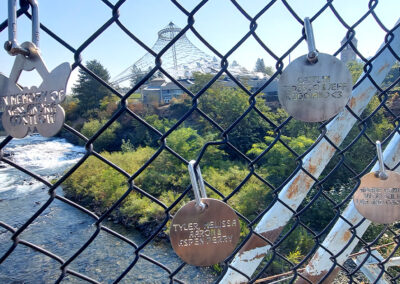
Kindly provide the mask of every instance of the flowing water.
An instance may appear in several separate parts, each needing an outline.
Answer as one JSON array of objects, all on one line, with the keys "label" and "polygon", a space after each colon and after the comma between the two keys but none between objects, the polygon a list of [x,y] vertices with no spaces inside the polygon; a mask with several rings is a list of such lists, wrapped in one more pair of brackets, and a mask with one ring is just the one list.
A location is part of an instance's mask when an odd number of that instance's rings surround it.
[{"label": "flowing water", "polygon": [[[56,254],[65,260],[72,256],[90,237],[96,231],[95,220],[86,214],[58,200],[54,200],[48,208],[20,235],[20,239],[28,241]],[[60,176],[64,171],[77,162],[84,152],[84,148],[70,144],[63,139],[55,138],[48,139],[38,136],[31,136],[23,139],[13,139],[5,149],[5,153],[11,153],[10,159],[49,181]],[[5,223],[15,228],[21,227],[49,198],[46,188],[40,183],[15,168],[4,164],[0,164],[0,221]],[[101,231],[93,243],[67,267],[84,274],[102,283],[112,283],[129,264],[135,259],[134,248],[122,241],[105,232]],[[60,275],[60,264],[54,260],[25,246],[20,244],[0,266],[0,283],[53,283]],[[164,270],[141,257],[134,267],[120,283],[169,283],[168,273]],[[169,244],[163,241],[159,242],[152,241],[141,252],[166,266],[173,271],[182,263],[174,253]],[[210,283],[215,281],[216,275],[208,268],[200,268],[187,265],[176,275],[179,279],[189,283]],[[125,236],[139,245],[146,240],[139,232],[132,229],[127,229],[120,225],[107,222],[105,225]],[[11,235],[7,230],[0,227],[0,257],[12,246]],[[68,276],[61,283],[89,283],[72,276]],[[58,188],[56,192],[62,196],[62,189]],[[5,137],[0,137],[1,142]]]}]

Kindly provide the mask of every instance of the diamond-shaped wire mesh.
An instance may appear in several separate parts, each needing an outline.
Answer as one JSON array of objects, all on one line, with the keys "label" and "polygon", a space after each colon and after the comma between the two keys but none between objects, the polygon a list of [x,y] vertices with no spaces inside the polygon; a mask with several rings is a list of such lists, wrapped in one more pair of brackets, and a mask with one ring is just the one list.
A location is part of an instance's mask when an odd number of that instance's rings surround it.
[{"label": "diamond-shaped wire mesh", "polygon": [[[62,132],[86,145],[80,157],[62,176],[50,181],[46,173],[25,168],[4,153],[15,140],[9,135],[0,144],[1,162],[33,178],[48,191],[47,197],[13,226],[0,218],[1,232],[0,271],[4,280],[13,283],[13,273],[22,277],[28,268],[17,264],[31,257],[30,268],[43,276],[37,281],[75,283],[125,282],[162,283],[197,283],[216,282],[227,283],[283,281],[287,283],[333,283],[336,276],[337,283],[367,281],[365,269],[371,260],[375,264],[377,281],[397,283],[400,274],[398,268],[386,264],[397,261],[399,232],[397,224],[369,227],[370,222],[360,217],[349,202],[360,182],[360,178],[371,170],[376,161],[375,140],[380,139],[387,151],[385,162],[387,168],[395,171],[399,169],[399,110],[394,102],[400,77],[392,79],[389,85],[382,80],[399,58],[399,23],[394,27],[387,27],[380,21],[385,16],[375,12],[381,1],[363,1],[365,12],[352,24],[346,22],[336,9],[334,0],[327,1],[316,8],[314,15],[308,15],[313,22],[327,16],[348,38],[333,55],[337,55],[348,45],[354,50],[363,63],[363,73],[353,88],[353,96],[345,110],[332,120],[316,124],[301,123],[285,115],[271,117],[271,113],[265,111],[265,99],[261,92],[278,78],[285,66],[283,62],[305,39],[304,33],[283,43],[285,50],[278,50],[271,39],[257,33],[258,22],[264,21],[277,5],[284,5],[286,13],[279,24],[283,26],[289,21],[303,27],[303,20],[287,0],[269,1],[253,15],[234,0],[226,1],[249,27],[226,52],[221,53],[200,33],[196,24],[196,17],[206,6],[208,1],[201,1],[190,10],[186,10],[178,1],[170,0],[187,20],[187,24],[166,46],[156,53],[119,19],[126,1],[102,1],[96,3],[108,10],[110,17],[76,48],[47,27],[45,18],[41,19],[41,31],[60,43],[74,58],[73,69],[81,68],[120,99],[111,116],[92,137],[87,137],[66,123]],[[217,173],[223,177],[232,160],[244,166],[236,175],[223,180],[230,189],[222,191],[218,179],[205,180],[209,195],[229,203],[237,213],[242,224],[242,237],[239,247],[213,272],[206,269],[194,269],[176,258],[160,256],[170,253],[158,244],[176,210],[192,197],[190,184],[186,168],[190,157],[180,149],[175,149],[167,142],[189,121],[200,121],[213,135],[202,137],[204,141],[195,161],[203,169],[213,157],[216,149],[222,152],[226,160]],[[99,37],[116,28],[154,57],[154,66],[125,93],[97,76],[84,65],[86,53]],[[189,97],[187,107],[169,128],[161,130],[130,106],[128,99],[158,71],[182,89]],[[192,33],[220,62],[219,70],[197,90],[188,89],[163,67],[161,58],[185,33]],[[87,182],[107,182],[108,174],[118,172],[125,186],[116,190],[112,203],[100,209],[95,207],[85,208],[84,197],[67,199],[60,188],[82,169],[89,169],[89,163],[104,169],[104,179],[95,181],[87,177]],[[96,143],[109,128],[124,119],[147,130],[151,137],[144,160],[128,161],[135,166],[128,167],[110,153],[96,151]],[[230,71],[230,56],[248,41],[256,41],[262,51],[274,59],[276,71],[263,85],[252,91]],[[116,230],[109,220],[119,212],[121,205],[129,201],[133,194],[159,213],[158,225],[151,228],[147,238],[134,236],[128,231]],[[366,58],[352,42],[356,28],[368,20],[372,21],[386,34],[382,50],[371,58]],[[247,101],[231,97],[225,113],[217,113],[210,107],[219,81],[224,75],[235,83],[235,88],[247,94]],[[77,208],[76,218],[82,215],[89,216],[79,228],[68,218],[47,220],[55,211],[65,207]],[[180,188],[168,204],[159,200],[163,191],[178,184]],[[22,6],[18,11],[18,17],[30,17],[28,1],[21,1]],[[51,230],[45,235],[34,225],[43,221],[47,227],[56,226],[60,231]],[[253,145],[246,145],[253,133],[246,128],[247,124],[265,134],[260,137],[251,137]],[[160,192],[150,192],[146,184],[159,181]],[[289,136],[294,128],[302,138],[295,145]],[[360,157],[356,165],[352,162],[361,148],[370,155]],[[163,175],[166,167],[174,167],[174,174],[167,178]],[[377,133],[378,119],[384,119],[386,128]],[[6,33],[7,23],[6,18],[0,27],[0,33]],[[253,204],[240,204],[246,198],[252,198]],[[151,169],[159,174],[143,177]],[[288,248],[304,252],[299,256]],[[234,106],[238,116],[230,116]],[[75,236],[75,243],[71,244],[70,234]],[[251,191],[254,185],[264,190]],[[360,253],[350,256],[357,249]]]}]

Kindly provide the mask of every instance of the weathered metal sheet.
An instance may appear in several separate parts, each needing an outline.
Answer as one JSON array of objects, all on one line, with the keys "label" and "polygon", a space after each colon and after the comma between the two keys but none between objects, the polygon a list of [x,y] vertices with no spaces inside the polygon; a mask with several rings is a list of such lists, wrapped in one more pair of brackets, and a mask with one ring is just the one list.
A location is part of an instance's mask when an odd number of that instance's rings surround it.
[{"label": "weathered metal sheet", "polygon": [[391,258],[385,263],[385,267],[398,266],[400,266],[400,257],[393,257]]},{"label": "weathered metal sheet", "polygon": [[[378,259],[383,262],[384,258],[376,251],[372,251],[371,254],[365,262],[360,269],[362,273],[366,276],[371,283],[374,283],[375,281],[379,276],[381,272],[381,268],[379,268],[376,264]],[[352,260],[354,261],[356,265],[360,265],[364,261],[366,256],[365,254],[361,254],[356,257],[356,258]],[[386,279],[380,278],[379,280],[379,284],[389,284],[389,283]]]},{"label": "weathered metal sheet", "polygon": [[[380,275],[383,269],[379,267],[378,264],[383,263],[385,268],[386,269],[393,266],[400,266],[400,257],[393,257],[384,262],[385,260],[379,253],[378,251],[374,250],[363,265],[360,269],[372,284],[377,280]],[[353,261],[358,265],[363,262],[365,258],[365,254],[361,255],[358,255]],[[383,284],[389,283],[387,280],[380,276],[379,282],[375,283]]]},{"label": "weathered metal sheet", "polygon": [[[306,267],[304,272],[302,275],[313,281],[317,281],[323,278],[332,267],[334,264],[330,259],[333,253],[335,255],[339,253],[341,254],[336,257],[336,263],[342,264],[346,261],[358,242],[358,238],[354,238],[349,245],[348,243],[354,234],[349,229],[351,228],[350,224],[355,225],[363,220],[363,216],[359,213],[355,207],[353,200],[351,201],[344,211],[342,215],[344,219],[340,218],[336,223],[326,238],[321,246],[314,255]],[[389,167],[394,167],[400,160],[400,136],[397,132],[391,140],[384,152],[384,158],[385,164]],[[361,237],[372,222],[366,219],[361,225],[356,228],[356,232],[357,236]],[[379,167],[377,162],[371,172],[375,172]],[[304,283],[308,283],[302,279],[299,279],[295,284]],[[323,248],[328,248],[329,252]],[[396,171],[400,171],[399,167]]]},{"label": "weathered metal sheet", "polygon": [[[254,234],[253,235],[235,257],[231,264],[234,267],[250,277],[259,265],[270,249],[270,245]],[[276,202],[270,210],[263,215],[260,221],[254,230],[258,233],[272,242],[278,237],[281,231],[294,213],[280,202]],[[304,171],[299,171],[281,191],[279,195],[279,199],[293,210],[297,209],[315,182]],[[320,175],[335,153],[335,149],[326,139],[322,139],[307,156],[302,160],[303,168],[316,177]],[[337,145],[341,144],[357,120],[346,108],[327,125],[327,136],[331,141]],[[365,108],[376,91],[374,86],[367,78],[354,90],[348,104],[354,113],[360,115]],[[370,75],[379,86],[381,84],[395,62],[395,59],[389,50],[386,49],[372,62],[373,66]],[[228,269],[220,283],[237,283],[246,282],[247,278],[233,269]],[[393,32],[394,38],[390,45],[396,53],[400,54],[400,28],[396,28]]]}]

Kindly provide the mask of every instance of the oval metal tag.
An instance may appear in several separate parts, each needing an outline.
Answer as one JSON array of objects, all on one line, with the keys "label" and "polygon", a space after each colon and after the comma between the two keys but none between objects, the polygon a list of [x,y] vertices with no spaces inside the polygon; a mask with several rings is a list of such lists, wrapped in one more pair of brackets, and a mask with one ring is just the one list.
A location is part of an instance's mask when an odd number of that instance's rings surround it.
[{"label": "oval metal tag", "polygon": [[175,215],[172,221],[170,232],[170,238],[171,244],[176,254],[186,263],[197,266],[208,266],[216,264],[227,258],[234,250],[239,240],[240,234],[240,227],[239,220],[233,209],[223,202],[215,199],[207,198],[202,198],[202,202],[206,204],[206,208],[203,210],[196,206],[194,199],[182,207]]},{"label": "oval metal tag", "polygon": [[392,171],[384,171],[388,175],[387,179],[383,180],[375,176],[375,173],[370,173],[361,178],[361,184],[353,196],[353,199],[355,206],[359,213],[367,219],[375,223],[384,224],[389,224],[400,220],[400,174]]},{"label": "oval metal tag", "polygon": [[288,65],[281,75],[278,85],[278,97],[282,106],[290,115],[299,120],[307,122],[319,122],[327,120],[331,118],[341,111],[346,106],[352,91],[352,78],[351,74],[344,63],[335,57],[328,54],[319,53],[317,62],[313,64],[309,63],[306,55],[298,58]]}]

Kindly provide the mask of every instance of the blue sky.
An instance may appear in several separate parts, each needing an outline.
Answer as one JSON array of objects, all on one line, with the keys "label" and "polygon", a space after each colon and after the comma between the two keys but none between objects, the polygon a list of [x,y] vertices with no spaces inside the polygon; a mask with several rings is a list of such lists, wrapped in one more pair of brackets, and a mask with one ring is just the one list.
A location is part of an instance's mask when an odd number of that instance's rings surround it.
[{"label": "blue sky", "polygon": [[[73,47],[77,48],[106,21],[111,17],[111,9],[99,0],[38,0],[40,7],[40,21],[60,36]],[[195,15],[195,26],[199,33],[221,53],[225,55],[249,30],[250,23],[229,0],[210,0]],[[187,24],[187,18],[172,2],[165,0],[128,0],[120,8],[120,20],[139,38],[150,47],[155,43],[158,31],[172,21],[181,28]],[[93,59],[99,60],[108,70],[112,78],[131,65],[144,54],[145,50],[135,43],[114,24],[81,54],[84,62]],[[273,5],[257,22],[257,35],[279,56],[301,37],[302,26],[290,15],[280,0],[277,0]],[[341,40],[345,35],[346,31],[330,10],[324,12],[313,24],[317,49],[321,52],[332,53],[339,49]],[[365,56],[372,56],[384,40],[384,34],[371,15],[356,30],[359,49]],[[263,58],[267,65],[275,65],[274,61],[258,44],[254,39],[250,37],[229,59],[230,63],[234,60],[249,69],[253,69],[257,58]],[[65,61],[73,62],[73,54],[55,41],[45,33],[41,32],[40,48],[44,59],[50,70]],[[348,24],[352,25],[368,10],[368,0],[333,0],[334,7]],[[380,0],[375,11],[383,23],[390,29],[399,17],[400,0]],[[314,15],[327,1],[321,0],[288,0],[288,2],[301,18]],[[238,0],[239,3],[252,17],[271,1],[251,0]],[[23,15],[18,21],[18,43],[30,40],[30,23]],[[5,50],[0,49],[0,72],[8,76],[14,60]],[[212,55],[211,51],[197,40],[192,32],[188,32],[187,37],[202,50]],[[292,60],[308,51],[304,41],[291,55]],[[3,0],[0,3],[0,21],[7,19],[7,1]],[[39,79],[24,73],[18,82],[31,84]],[[199,1],[181,0],[180,4],[190,11]],[[7,29],[0,33],[0,47],[8,39]],[[74,73],[71,82],[77,77]]]}]

